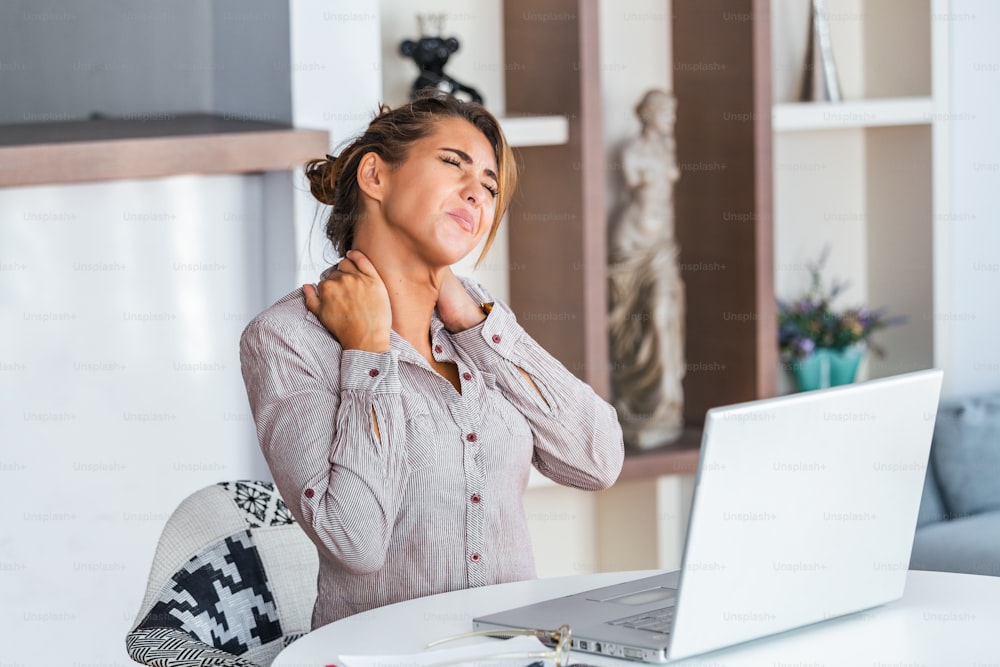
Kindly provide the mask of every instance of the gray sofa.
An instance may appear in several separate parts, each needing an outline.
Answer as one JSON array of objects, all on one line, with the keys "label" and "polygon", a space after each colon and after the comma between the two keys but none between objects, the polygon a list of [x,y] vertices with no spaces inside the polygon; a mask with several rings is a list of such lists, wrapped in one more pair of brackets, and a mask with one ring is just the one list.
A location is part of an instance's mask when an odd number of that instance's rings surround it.
[{"label": "gray sofa", "polygon": [[909,569],[970,573],[1000,576],[1000,393],[942,403],[938,411],[929,463]]}]

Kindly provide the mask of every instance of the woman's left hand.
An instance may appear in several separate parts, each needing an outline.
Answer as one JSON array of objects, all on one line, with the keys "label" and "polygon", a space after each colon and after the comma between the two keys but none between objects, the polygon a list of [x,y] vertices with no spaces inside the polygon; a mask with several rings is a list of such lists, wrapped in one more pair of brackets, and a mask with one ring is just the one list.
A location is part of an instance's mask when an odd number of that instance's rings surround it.
[{"label": "woman's left hand", "polygon": [[486,316],[479,305],[468,293],[450,268],[446,268],[443,273],[439,290],[437,306],[438,313],[447,330],[453,333],[460,332],[475,326],[484,320]]}]

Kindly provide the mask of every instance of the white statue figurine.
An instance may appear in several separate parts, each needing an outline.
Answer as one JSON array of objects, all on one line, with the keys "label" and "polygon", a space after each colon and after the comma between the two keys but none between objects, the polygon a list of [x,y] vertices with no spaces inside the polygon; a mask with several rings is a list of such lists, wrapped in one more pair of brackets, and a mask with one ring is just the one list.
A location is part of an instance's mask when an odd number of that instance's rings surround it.
[{"label": "white statue figurine", "polygon": [[645,94],[635,110],[642,125],[641,134],[626,145],[622,155],[622,169],[630,198],[620,217],[610,229],[609,246],[609,324],[611,359],[611,394],[622,424],[626,444],[637,449],[651,448],[674,441],[683,432],[684,322],[684,290],[677,263],[677,248],[674,237],[673,187],[680,175],[676,160],[673,132],[676,106],[675,98],[663,91],[651,90]]}]

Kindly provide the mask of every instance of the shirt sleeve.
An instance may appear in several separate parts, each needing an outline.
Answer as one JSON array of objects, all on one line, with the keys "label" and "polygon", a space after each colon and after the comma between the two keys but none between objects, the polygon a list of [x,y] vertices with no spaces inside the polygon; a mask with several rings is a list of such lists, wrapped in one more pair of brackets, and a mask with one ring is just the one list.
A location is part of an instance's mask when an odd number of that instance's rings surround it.
[{"label": "shirt sleeve", "polygon": [[289,507],[320,547],[352,573],[362,574],[381,570],[408,478],[405,441],[405,420],[401,403],[397,352],[373,353],[342,349],[325,329],[306,320],[289,324],[258,316],[244,331],[240,345],[241,368],[260,444],[278,488]]},{"label": "shirt sleeve", "polygon": [[[622,433],[615,409],[572,373],[525,332],[508,306],[495,301],[491,311],[479,325],[453,335],[453,339],[480,369],[493,373],[499,387],[507,399],[526,418],[534,437],[533,463],[542,474],[559,483],[587,490],[609,489],[620,473],[624,456]],[[470,281],[463,281],[467,289],[479,302],[494,301],[484,288]],[[527,382],[518,369],[524,370],[531,378],[538,392]]]}]

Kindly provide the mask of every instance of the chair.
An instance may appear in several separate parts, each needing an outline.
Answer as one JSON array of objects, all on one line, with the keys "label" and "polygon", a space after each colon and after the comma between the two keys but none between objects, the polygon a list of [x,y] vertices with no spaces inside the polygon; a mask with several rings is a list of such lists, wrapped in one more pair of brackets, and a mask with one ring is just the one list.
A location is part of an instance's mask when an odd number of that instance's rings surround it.
[{"label": "chair", "polygon": [[280,650],[310,630],[312,608],[315,600],[318,559],[317,550],[294,519],[272,483],[260,481],[228,481],[204,488],[187,497],[170,516],[159,540],[142,605],[125,643],[129,656],[137,662],[155,667],[268,667]]}]

